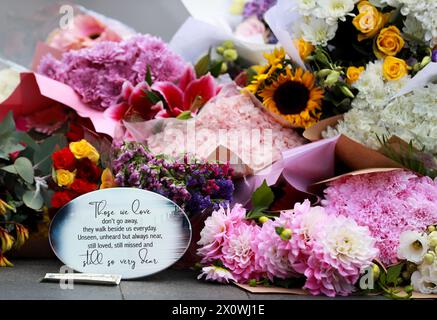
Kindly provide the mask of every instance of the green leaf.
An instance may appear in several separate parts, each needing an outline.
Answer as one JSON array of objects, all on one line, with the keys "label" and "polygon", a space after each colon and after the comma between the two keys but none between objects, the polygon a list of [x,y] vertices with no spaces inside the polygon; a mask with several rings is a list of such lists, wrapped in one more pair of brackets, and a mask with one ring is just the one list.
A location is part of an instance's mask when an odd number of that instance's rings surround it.
[{"label": "green leaf", "polygon": [[10,111],[0,124],[0,136],[4,135],[8,133],[16,131],[15,130],[15,122],[13,117],[13,113]]},{"label": "green leaf", "polygon": [[145,79],[148,85],[151,86],[152,86],[153,82],[152,77],[151,69],[150,65],[147,65],[146,79]]},{"label": "green leaf", "polygon": [[50,173],[50,169],[52,166],[52,155],[56,150],[61,149],[67,145],[67,141],[64,135],[59,134],[55,134],[44,140],[36,149],[33,157],[33,161],[35,165],[35,169],[39,170],[41,173],[41,175],[46,175]]},{"label": "green leaf", "polygon": [[187,120],[192,118],[192,116],[191,111],[185,111],[183,112],[177,116],[177,119],[182,120]]},{"label": "green leaf", "polygon": [[16,170],[18,175],[22,178],[28,183],[32,184],[34,181],[34,171],[33,166],[30,160],[26,158],[22,157],[19,158],[15,160],[14,166]]},{"label": "green leaf", "polygon": [[212,76],[215,77],[219,77],[221,73],[223,61],[218,61],[211,65],[210,69],[208,70],[210,71]]},{"label": "green leaf", "polygon": [[264,210],[268,209],[274,200],[274,194],[271,188],[267,184],[265,180],[264,180],[261,186],[253,193],[252,198],[252,205],[253,209],[247,213],[247,219],[257,219],[264,215],[265,215]]},{"label": "green leaf", "polygon": [[144,91],[147,96],[149,100],[152,104],[156,104],[161,101],[161,97],[160,99],[159,95],[155,94],[154,92],[145,90],[146,91]]},{"label": "green leaf", "polygon": [[274,194],[272,190],[267,184],[265,180],[264,180],[261,186],[253,193],[252,198],[252,203],[253,207],[263,207],[267,208],[273,203],[274,199]]},{"label": "green leaf", "polygon": [[386,282],[389,284],[395,284],[396,286],[397,279],[400,277],[402,269],[404,264],[402,263],[399,264],[391,267],[387,270],[387,277]]},{"label": "green leaf", "polygon": [[17,174],[17,171],[14,165],[11,165],[7,166],[0,168],[0,170],[2,170],[8,172],[12,174]]},{"label": "green leaf", "polygon": [[34,210],[39,210],[43,207],[44,200],[40,193],[33,190],[34,191],[30,190],[24,193],[23,197],[23,201],[26,206]]},{"label": "green leaf", "polygon": [[198,61],[195,66],[195,70],[197,77],[200,77],[207,74],[209,71],[209,69],[211,60],[210,56],[211,50],[210,48],[209,52]]}]

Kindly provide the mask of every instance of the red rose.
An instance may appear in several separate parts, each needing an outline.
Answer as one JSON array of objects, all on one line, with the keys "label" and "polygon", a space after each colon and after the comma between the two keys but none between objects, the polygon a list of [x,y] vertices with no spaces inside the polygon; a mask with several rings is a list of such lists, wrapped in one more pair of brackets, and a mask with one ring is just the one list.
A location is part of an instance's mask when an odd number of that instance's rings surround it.
[{"label": "red rose", "polygon": [[72,171],[75,169],[76,165],[76,160],[73,154],[68,147],[65,148],[59,151],[53,153],[52,157],[53,161],[53,165],[56,170],[63,169],[67,170]]},{"label": "red rose", "polygon": [[71,142],[79,141],[80,140],[84,138],[84,131],[83,127],[74,123],[71,123],[70,126],[69,130],[66,135],[67,139]]},{"label": "red rose", "polygon": [[51,199],[51,203],[52,207],[58,209],[62,207],[78,196],[76,193],[69,190],[64,190],[66,191],[60,191],[55,193]]},{"label": "red rose", "polygon": [[98,189],[98,185],[94,183],[91,183],[83,179],[78,178],[77,177],[71,185],[70,188],[74,191],[82,195],[96,190]]},{"label": "red rose", "polygon": [[78,170],[76,176],[78,178],[84,179],[90,181],[96,182],[100,181],[101,176],[102,172],[102,169],[95,165],[92,161],[87,158],[86,158],[79,161],[77,166]]}]

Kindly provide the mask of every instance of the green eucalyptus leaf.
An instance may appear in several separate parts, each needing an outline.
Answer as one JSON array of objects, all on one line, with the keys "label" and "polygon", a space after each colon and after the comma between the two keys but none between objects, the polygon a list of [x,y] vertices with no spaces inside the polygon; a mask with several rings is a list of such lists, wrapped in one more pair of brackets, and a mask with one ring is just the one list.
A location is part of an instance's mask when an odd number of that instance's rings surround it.
[{"label": "green eucalyptus leaf", "polygon": [[0,124],[0,136],[4,135],[8,133],[16,131],[15,130],[15,123],[12,112],[9,112],[5,118],[4,118]]},{"label": "green eucalyptus leaf", "polygon": [[0,168],[0,170],[2,170],[12,174],[17,174],[17,171],[14,165],[10,165],[8,166],[7,166]]},{"label": "green eucalyptus leaf", "polygon": [[43,174],[41,175],[46,175],[50,173],[50,169],[52,166],[52,155],[56,150],[61,149],[67,145],[67,141],[64,135],[59,134],[55,134],[44,140],[38,147],[35,151],[33,157],[33,161],[35,165],[35,169],[39,170]]},{"label": "green eucalyptus leaf", "polygon": [[33,190],[29,190],[24,193],[23,198],[24,204],[28,207],[34,210],[39,210],[43,207],[44,200],[40,192],[37,192]]},{"label": "green eucalyptus leaf", "polygon": [[22,178],[28,183],[32,184],[34,181],[34,171],[33,166],[30,160],[26,158],[22,157],[19,158],[15,160],[14,166],[16,170],[18,175]]}]

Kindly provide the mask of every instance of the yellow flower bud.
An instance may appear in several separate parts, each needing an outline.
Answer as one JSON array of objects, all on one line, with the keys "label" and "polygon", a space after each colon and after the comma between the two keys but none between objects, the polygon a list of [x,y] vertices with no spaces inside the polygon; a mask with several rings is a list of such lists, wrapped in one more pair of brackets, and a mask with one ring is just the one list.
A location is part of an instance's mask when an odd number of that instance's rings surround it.
[{"label": "yellow flower bud", "polygon": [[259,222],[263,224],[268,221],[269,221],[269,218],[265,216],[261,216],[258,220]]},{"label": "yellow flower bud", "polygon": [[436,232],[436,227],[434,225],[430,225],[429,227],[428,225],[427,231],[430,233],[434,232],[435,230]]},{"label": "yellow flower bud", "polygon": [[376,42],[375,55],[380,58],[387,56],[395,56],[401,51],[405,44],[405,42],[400,33],[400,30],[395,26],[389,26],[389,27],[382,29],[377,38]]},{"label": "yellow flower bud", "polygon": [[222,45],[225,49],[232,49],[234,48],[234,44],[233,41],[229,40],[227,40],[223,42]]},{"label": "yellow flower bud", "polygon": [[63,187],[70,187],[70,186],[74,181],[75,177],[75,173],[67,170],[61,169],[60,169],[56,171],[56,181],[58,185],[58,186]]},{"label": "yellow flower bud", "polygon": [[347,69],[347,75],[346,73],[348,83],[351,84],[357,81],[359,78],[361,74],[365,69],[364,67],[356,67],[352,66]]},{"label": "yellow flower bud", "polygon": [[82,141],[76,142],[71,142],[69,146],[70,150],[74,155],[76,159],[82,159],[87,158],[91,160],[92,162],[96,164],[99,160],[100,156],[96,149],[89,142],[84,139],[80,140]]},{"label": "yellow flower bud", "polygon": [[223,53],[223,57],[225,61],[230,62],[237,60],[238,56],[238,52],[234,49],[226,49]]},{"label": "yellow flower bud", "polygon": [[377,280],[379,278],[380,274],[380,269],[378,265],[374,263],[372,263],[372,268],[373,276],[374,280]]},{"label": "yellow flower bud", "polygon": [[287,241],[291,239],[292,235],[292,230],[290,229],[285,229],[281,232],[280,237],[281,239],[285,241]]},{"label": "yellow flower bud", "polygon": [[430,251],[429,252],[425,254],[424,259],[423,258],[424,263],[428,264],[432,264],[434,261],[435,257],[435,253]]},{"label": "yellow flower bud", "polygon": [[407,63],[403,60],[395,57],[389,56],[387,56],[384,61],[383,66],[383,71],[384,77],[388,80],[398,80],[407,75],[408,73],[408,67]]}]

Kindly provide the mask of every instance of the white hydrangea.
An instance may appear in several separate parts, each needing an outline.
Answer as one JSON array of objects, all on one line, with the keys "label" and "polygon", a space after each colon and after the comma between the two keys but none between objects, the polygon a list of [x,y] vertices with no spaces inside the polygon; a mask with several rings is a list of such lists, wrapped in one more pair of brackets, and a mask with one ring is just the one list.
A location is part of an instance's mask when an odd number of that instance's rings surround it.
[{"label": "white hydrangea", "polygon": [[341,133],[373,149],[379,149],[380,145],[377,137],[396,135],[407,142],[413,140],[418,148],[423,148],[435,155],[437,154],[437,95],[437,84],[429,84],[410,93],[392,100],[391,99],[406,83],[411,78],[407,76],[398,81],[384,81],[382,73],[382,61],[369,64],[354,86],[358,89],[359,93],[352,103],[352,109],[344,115],[344,119],[334,128],[329,128],[323,133],[323,137],[332,137]]}]

